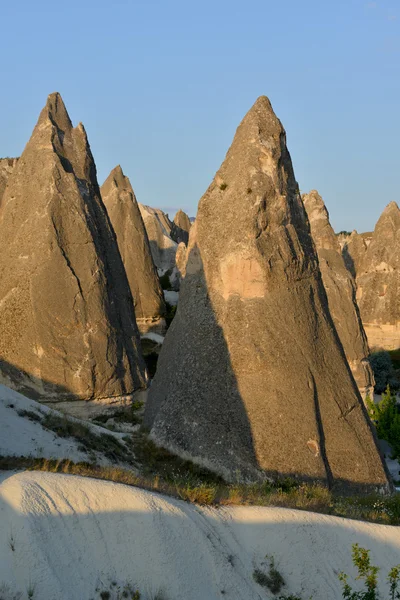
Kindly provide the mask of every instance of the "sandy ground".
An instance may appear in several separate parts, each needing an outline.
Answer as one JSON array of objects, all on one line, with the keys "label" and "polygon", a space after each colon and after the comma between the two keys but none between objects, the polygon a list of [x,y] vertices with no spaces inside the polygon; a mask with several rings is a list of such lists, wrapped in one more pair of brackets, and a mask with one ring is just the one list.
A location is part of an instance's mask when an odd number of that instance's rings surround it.
[{"label": "sandy ground", "polygon": [[388,567],[400,562],[400,528],[372,524],[281,508],[239,507],[217,509],[196,506],[127,486],[66,475],[34,472],[0,474],[0,583],[22,592],[25,599],[30,584],[35,590],[34,598],[42,600],[86,600],[99,598],[102,590],[109,589],[112,582],[118,584],[133,583],[141,591],[143,600],[153,600],[159,591],[164,591],[164,600],[212,600],[216,599],[251,600],[275,597],[254,581],[252,575],[255,568],[266,569],[265,555],[273,555],[277,566],[287,583],[282,593],[296,593],[306,600],[312,595],[314,600],[338,600],[342,597],[336,573],[343,569],[352,574],[350,555],[352,543],[357,542],[370,549],[373,562],[382,567],[382,579],[386,578]]}]

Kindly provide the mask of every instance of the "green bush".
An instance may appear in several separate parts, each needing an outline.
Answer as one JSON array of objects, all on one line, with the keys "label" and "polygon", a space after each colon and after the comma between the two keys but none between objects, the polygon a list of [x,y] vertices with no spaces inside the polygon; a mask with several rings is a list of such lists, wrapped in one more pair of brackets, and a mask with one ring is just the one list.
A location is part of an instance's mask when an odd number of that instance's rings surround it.
[{"label": "green bush", "polygon": [[375,382],[375,393],[382,394],[389,385],[392,390],[396,390],[400,388],[399,382],[396,376],[390,354],[386,351],[377,351],[379,352],[372,353],[370,357],[370,363],[374,374]]},{"label": "green bush", "polygon": [[382,400],[376,404],[368,397],[366,399],[367,406],[369,413],[371,419],[375,422],[378,438],[386,441],[391,445],[393,452],[395,458],[400,457],[400,415],[396,397],[391,391],[388,385],[385,392],[382,396]]},{"label": "green bush", "polygon": [[[339,574],[339,578],[342,584],[342,598],[346,600],[378,600],[380,597],[378,590],[378,578],[379,568],[371,564],[370,555],[370,551],[361,547],[357,544],[353,544],[352,549],[352,561],[357,570],[357,579],[363,581],[364,589],[360,591],[354,591],[348,582],[348,576],[343,572]],[[390,570],[387,578],[390,589],[390,594],[388,600],[400,600],[399,582],[400,578],[400,564]]]}]

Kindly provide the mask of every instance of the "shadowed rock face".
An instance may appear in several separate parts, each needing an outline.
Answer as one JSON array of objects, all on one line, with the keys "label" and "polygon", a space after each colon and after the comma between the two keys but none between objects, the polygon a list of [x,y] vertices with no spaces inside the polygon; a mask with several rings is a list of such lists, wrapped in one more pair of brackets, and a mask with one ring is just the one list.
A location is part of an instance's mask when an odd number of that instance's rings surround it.
[{"label": "shadowed rock face", "polygon": [[0,202],[6,187],[7,182],[15,167],[18,161],[18,158],[4,158],[0,160]]},{"label": "shadowed rock face", "polygon": [[352,372],[360,392],[364,399],[368,395],[372,398],[374,383],[373,373],[368,360],[369,351],[365,333],[362,325],[356,300],[356,286],[353,278],[347,269],[342,256],[339,242],[329,222],[329,214],[320,195],[314,190],[308,194],[304,194],[302,198],[307,212],[311,228],[311,233],[317,249],[321,273],[328,300],[329,309]]},{"label": "shadowed rock face", "polygon": [[350,236],[339,235],[338,240],[342,251],[342,255],[346,266],[350,273],[355,278],[357,275],[372,237],[372,233],[364,233],[360,234],[354,230]]},{"label": "shadowed rock face", "polygon": [[215,470],[230,480],[263,477],[267,475],[296,476],[338,485],[381,486],[387,489],[387,476],[361,399],[350,371],[330,315],[308,222],[285,141],[285,132],[266,97],[261,97],[241,122],[226,158],[200,203],[196,221],[191,231],[178,309],[164,342],[145,412],[145,422],[156,442]]},{"label": "shadowed rock face", "polygon": [[[8,385],[49,404],[83,400],[106,404],[146,386],[147,376],[142,358],[131,293],[110,221],[100,197],[95,166],[84,128],[81,124],[73,128],[60,95],[56,93],[50,95],[3,196],[0,212],[0,338],[1,375]],[[13,378],[14,372],[21,373],[21,377]]]},{"label": "shadowed rock face", "polygon": [[400,257],[400,210],[395,202],[391,202],[385,209],[377,223],[370,242],[360,266],[357,270],[357,299],[365,331],[371,348],[395,349],[400,347],[400,283],[399,279]]},{"label": "shadowed rock face", "polygon": [[159,209],[155,209],[139,203],[139,207],[148,236],[152,256],[157,269],[162,273],[175,267],[175,256],[177,248],[177,243],[172,240],[171,235],[171,229],[172,225],[167,215]]},{"label": "shadowed rock face", "polygon": [[187,214],[180,209],[175,215],[171,230],[171,238],[178,244],[182,242],[186,245],[188,244],[189,235],[191,224],[190,220]]},{"label": "shadowed rock face", "polygon": [[140,331],[144,333],[150,330],[156,330],[165,331],[165,305],[161,288],[150,250],[148,237],[129,178],[124,175],[120,166],[113,169],[101,188],[101,194],[116,234],[119,248],[130,286],[134,301],[136,320]]}]

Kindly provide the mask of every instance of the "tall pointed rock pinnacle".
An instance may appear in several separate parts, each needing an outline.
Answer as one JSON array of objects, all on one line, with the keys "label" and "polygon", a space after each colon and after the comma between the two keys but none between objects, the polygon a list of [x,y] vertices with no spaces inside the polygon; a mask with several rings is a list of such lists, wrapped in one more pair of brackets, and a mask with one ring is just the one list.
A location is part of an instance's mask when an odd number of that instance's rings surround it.
[{"label": "tall pointed rock pinnacle", "polygon": [[177,313],[166,336],[145,410],[145,422],[155,442],[212,469],[231,480],[283,476],[291,476],[306,480],[319,480],[333,486],[388,487],[388,480],[364,406],[351,373],[330,314],[308,221],[295,178],[283,128],[266,97],[260,97],[244,119],[222,165],[200,202],[196,221],[191,230]]},{"label": "tall pointed rock pinnacle", "polygon": [[147,234],[135,196],[129,178],[124,175],[121,166],[113,169],[101,188],[101,194],[116,234],[119,248],[124,264],[135,306],[136,321],[141,332],[160,330],[165,330],[165,305],[162,291],[151,253]]},{"label": "tall pointed rock pinnacle", "polygon": [[171,231],[172,225],[167,215],[162,210],[143,205],[139,203],[139,207],[145,226],[149,241],[153,259],[159,274],[163,274],[167,271],[173,269],[175,265],[175,257],[178,245],[171,237]]},{"label": "tall pointed rock pinnacle", "polygon": [[357,273],[357,298],[363,323],[368,339],[370,348],[396,349],[400,347],[400,211],[398,205],[392,201],[385,209],[378,221]]},{"label": "tall pointed rock pinnacle", "polygon": [[180,209],[179,209],[174,218],[172,225],[171,232],[171,236],[174,241],[178,244],[182,242],[187,246],[188,242],[191,225],[190,219],[186,213]]},{"label": "tall pointed rock pinnacle", "polygon": [[85,412],[126,396],[147,385],[147,376],[140,350],[140,341],[135,319],[132,297],[112,226],[100,196],[94,162],[83,125],[73,128],[60,95],[56,93],[50,95],[29,141],[10,178],[2,199],[0,211],[0,373],[3,381],[30,396],[50,404],[60,403],[68,409],[73,402],[75,411],[80,407]]},{"label": "tall pointed rock pinnacle", "polygon": [[302,198],[308,215],[312,236],[316,245],[321,273],[328,300],[329,309],[352,372],[360,392],[364,399],[368,395],[373,397],[374,379],[372,369],[368,360],[369,350],[366,336],[362,325],[356,300],[356,285],[354,279],[346,267],[338,240],[329,222],[329,214],[321,197],[315,189],[308,194],[304,194]]}]

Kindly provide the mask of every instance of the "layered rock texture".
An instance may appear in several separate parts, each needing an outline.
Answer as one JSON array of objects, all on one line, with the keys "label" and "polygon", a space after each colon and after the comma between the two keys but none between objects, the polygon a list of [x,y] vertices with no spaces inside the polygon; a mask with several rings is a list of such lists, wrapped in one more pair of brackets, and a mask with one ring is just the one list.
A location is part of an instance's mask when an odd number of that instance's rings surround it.
[{"label": "layered rock texture", "polygon": [[180,209],[176,214],[173,221],[171,229],[171,238],[178,244],[183,242],[187,246],[189,238],[189,234],[191,226],[190,220],[188,216],[185,212]]},{"label": "layered rock texture", "polygon": [[321,197],[314,189],[308,194],[304,194],[302,198],[307,212],[311,228],[311,233],[317,249],[319,264],[324,285],[328,300],[329,309],[352,372],[360,392],[364,399],[368,395],[373,396],[374,379],[372,370],[368,360],[369,350],[366,336],[362,325],[356,300],[356,285],[354,279],[347,269],[342,255],[339,242],[329,222],[329,214]]},{"label": "layered rock texture", "polygon": [[367,335],[370,348],[396,349],[400,347],[400,242],[400,210],[395,202],[391,202],[385,209],[377,223],[369,244],[360,265],[357,269],[357,299],[363,324]]},{"label": "layered rock texture", "polygon": [[0,219],[0,372],[4,382],[27,395],[50,404],[68,405],[80,401],[87,411],[92,406],[120,402],[135,390],[147,386],[147,376],[140,350],[140,341],[135,319],[132,297],[114,233],[99,192],[95,166],[83,125],[73,128],[60,95],[56,93],[50,95],[29,141],[10,178],[1,202]]},{"label": "layered rock texture", "polygon": [[160,274],[162,274],[169,270],[173,269],[175,265],[175,256],[177,248],[177,243],[171,239],[171,231],[172,225],[167,215],[161,209],[155,209],[139,203],[139,208],[144,222],[148,237],[151,251],[154,262]]},{"label": "layered rock texture", "polygon": [[149,331],[163,332],[165,328],[165,305],[162,290],[152,257],[148,238],[141,214],[129,178],[124,175],[121,166],[113,169],[101,188],[101,194],[116,234],[120,253],[124,264],[134,301],[136,320],[140,332],[145,333]]},{"label": "layered rock texture", "polygon": [[266,97],[261,97],[241,122],[226,158],[200,203],[196,221],[191,231],[178,309],[164,342],[145,412],[145,425],[151,428],[151,436],[157,443],[207,466],[230,480],[256,479],[275,475],[322,481],[333,486],[388,487],[387,476],[362,402],[331,318],[306,215],[285,141],[285,132]]},{"label": "layered rock texture", "polygon": [[15,167],[18,161],[18,158],[2,158],[0,161],[0,202],[6,187],[7,182]]}]

